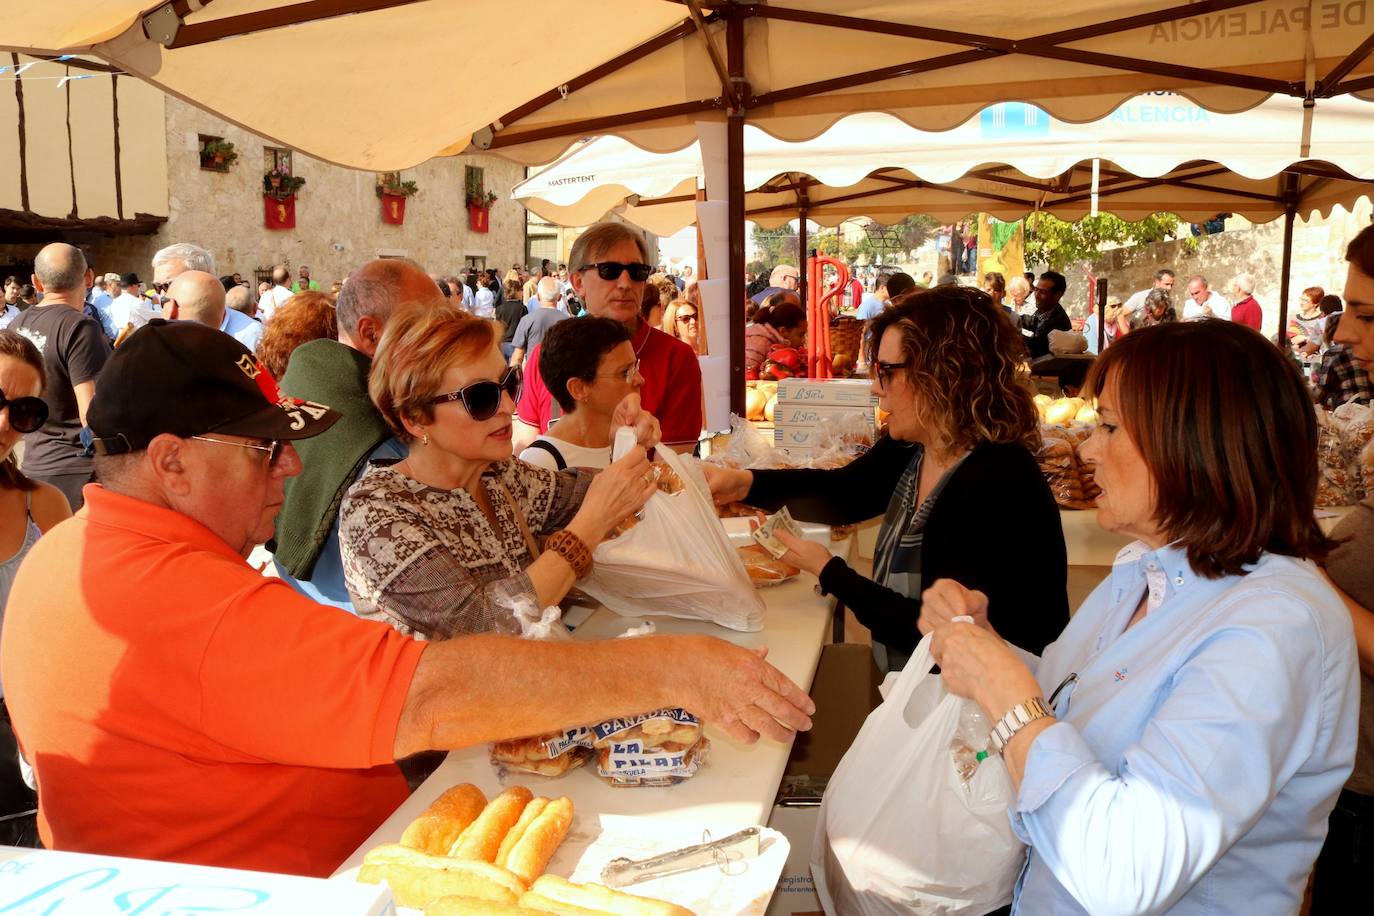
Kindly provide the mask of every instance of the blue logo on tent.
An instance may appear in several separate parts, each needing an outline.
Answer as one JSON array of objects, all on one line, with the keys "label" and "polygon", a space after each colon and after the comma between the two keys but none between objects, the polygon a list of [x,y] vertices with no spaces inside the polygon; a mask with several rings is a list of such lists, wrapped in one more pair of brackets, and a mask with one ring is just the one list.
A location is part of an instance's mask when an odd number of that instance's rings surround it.
[{"label": "blue logo on tent", "polygon": [[1020,138],[1032,136],[1048,136],[1050,129],[1050,120],[1048,114],[1036,106],[1020,102],[1007,102],[994,105],[981,111],[979,116],[980,132],[982,137],[991,139],[1004,138]]}]

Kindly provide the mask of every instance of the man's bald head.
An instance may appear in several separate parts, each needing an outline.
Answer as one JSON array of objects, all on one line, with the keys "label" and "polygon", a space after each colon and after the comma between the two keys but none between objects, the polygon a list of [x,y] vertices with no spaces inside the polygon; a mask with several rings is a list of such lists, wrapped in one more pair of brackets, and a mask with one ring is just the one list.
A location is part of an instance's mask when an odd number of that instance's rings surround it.
[{"label": "man's bald head", "polygon": [[225,292],[225,309],[233,309],[251,317],[255,316],[257,308],[256,304],[248,287],[241,285],[236,285]]},{"label": "man's bald head", "polygon": [[84,254],[77,248],[65,243],[52,243],[42,248],[35,258],[33,279],[34,285],[48,295],[74,295],[84,300],[88,267]]},{"label": "man's bald head", "polygon": [[374,353],[382,329],[398,306],[413,304],[440,306],[445,304],[444,296],[436,284],[418,263],[407,259],[376,259],[365,264],[349,275],[337,298],[336,309],[340,341],[370,356]]},{"label": "man's bald head", "polygon": [[[225,313],[225,292],[222,284],[214,275],[201,271],[186,271],[176,276],[166,291],[166,298],[175,304],[172,317],[182,320],[195,321],[218,330],[223,322]],[[164,302],[164,315],[168,310],[168,304]]]}]

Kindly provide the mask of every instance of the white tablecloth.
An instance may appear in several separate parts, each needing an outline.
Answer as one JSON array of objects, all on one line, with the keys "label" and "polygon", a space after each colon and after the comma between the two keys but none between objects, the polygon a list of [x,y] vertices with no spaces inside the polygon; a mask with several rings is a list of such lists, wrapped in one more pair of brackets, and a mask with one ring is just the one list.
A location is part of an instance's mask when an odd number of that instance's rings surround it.
[{"label": "white tablecloth", "polygon": [[[570,797],[574,804],[576,820],[603,815],[641,816],[734,829],[767,823],[790,751],[790,744],[763,739],[752,745],[736,744],[706,723],[711,745],[707,761],[694,777],[669,788],[612,788],[585,766],[556,779],[514,774],[503,785],[489,761],[486,745],[455,751],[339,869],[340,874],[359,866],[366,851],[379,844],[397,842],[408,824],[445,790],[458,783],[472,782],[491,798],[509,784],[527,785],[537,795]],[[814,576],[804,573],[795,580],[761,591],[767,607],[763,630],[757,633],[737,633],[709,623],[658,617],[653,619],[659,634],[710,634],[744,647],[768,646],[768,660],[804,689],[809,690],[830,623],[833,601],[816,593]],[[644,618],[626,618],[602,608],[574,631],[577,639],[611,638],[643,622]],[[831,545],[836,555],[849,556],[853,538]]]}]

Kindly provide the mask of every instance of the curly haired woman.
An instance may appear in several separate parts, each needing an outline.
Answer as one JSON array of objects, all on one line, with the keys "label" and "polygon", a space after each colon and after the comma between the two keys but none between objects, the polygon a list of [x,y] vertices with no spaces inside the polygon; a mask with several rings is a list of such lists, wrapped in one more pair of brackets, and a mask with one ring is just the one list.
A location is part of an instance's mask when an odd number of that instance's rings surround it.
[{"label": "curly haired woman", "polygon": [[1066,552],[1059,512],[1033,455],[1041,440],[1031,394],[1016,383],[1016,368],[1023,355],[1017,331],[985,292],[951,285],[900,297],[872,322],[873,392],[890,415],[888,430],[865,455],[835,470],[711,471],[712,490],[718,502],[742,501],[771,511],[785,505],[798,519],[833,524],[857,523],[883,514],[871,579],[862,576],[823,545],[778,535],[791,548],[785,560],[818,576],[822,591],[837,596],[872,633],[879,664],[898,670],[917,643],[923,588],[946,577],[989,595],[989,615],[1005,639],[1035,653],[1051,642],[1068,622]]}]

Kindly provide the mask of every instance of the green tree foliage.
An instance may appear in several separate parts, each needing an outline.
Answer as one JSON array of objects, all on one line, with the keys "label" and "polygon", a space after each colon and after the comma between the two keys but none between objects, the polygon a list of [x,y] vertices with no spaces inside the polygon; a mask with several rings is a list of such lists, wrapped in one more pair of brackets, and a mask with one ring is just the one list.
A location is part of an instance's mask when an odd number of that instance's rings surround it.
[{"label": "green tree foliage", "polygon": [[1066,222],[1046,213],[1033,213],[1026,219],[1025,254],[1027,264],[1042,263],[1057,271],[1074,262],[1096,258],[1104,245],[1132,246],[1158,242],[1177,235],[1180,220],[1172,214],[1158,213],[1136,222],[1127,221],[1108,213],[1085,217],[1075,222]]},{"label": "green tree foliage", "polygon": [[798,235],[788,224],[775,229],[766,229],[755,224],[753,232],[753,239],[758,251],[759,260],[768,269],[781,263],[799,264],[798,253]]}]

